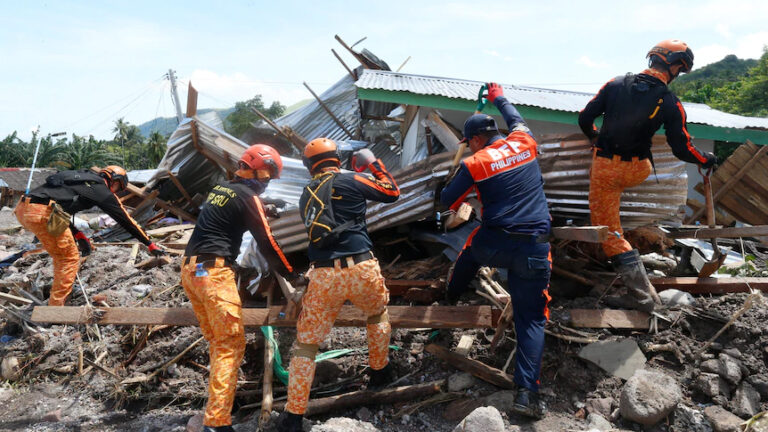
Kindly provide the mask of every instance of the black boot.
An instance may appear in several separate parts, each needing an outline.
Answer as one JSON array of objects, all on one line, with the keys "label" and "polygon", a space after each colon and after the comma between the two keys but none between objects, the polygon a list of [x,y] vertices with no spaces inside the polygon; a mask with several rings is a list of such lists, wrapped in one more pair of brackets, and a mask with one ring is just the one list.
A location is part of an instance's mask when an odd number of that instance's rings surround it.
[{"label": "black boot", "polygon": [[525,388],[520,388],[518,392],[513,405],[511,411],[519,415],[540,419],[546,415],[547,408],[543,401],[540,400],[538,393],[537,393]]},{"label": "black boot", "polygon": [[633,250],[616,255],[611,257],[614,267],[621,277],[627,291],[627,295],[620,297],[609,297],[605,299],[607,303],[639,310],[650,313],[654,310],[656,303],[651,293],[655,293],[655,290],[650,282],[637,250]]},{"label": "black boot", "polygon": [[208,426],[204,426],[203,431],[204,432],[235,432],[232,426],[220,426],[216,427]]},{"label": "black boot", "polygon": [[301,415],[291,413],[287,411],[282,412],[277,420],[277,432],[302,432],[303,428],[303,416]]},{"label": "black boot", "polygon": [[368,373],[370,377],[367,389],[380,389],[393,382],[396,378],[395,372],[393,368],[389,362],[385,367],[379,370],[370,369]]}]

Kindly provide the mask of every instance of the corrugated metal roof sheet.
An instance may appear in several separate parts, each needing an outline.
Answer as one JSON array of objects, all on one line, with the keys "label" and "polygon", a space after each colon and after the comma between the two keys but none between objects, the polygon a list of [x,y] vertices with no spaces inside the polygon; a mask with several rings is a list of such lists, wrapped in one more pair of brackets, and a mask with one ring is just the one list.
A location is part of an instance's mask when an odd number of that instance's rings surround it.
[{"label": "corrugated metal roof sheet", "polygon": [[[25,191],[31,169],[32,168],[0,168],[0,177],[8,186],[10,188],[17,191]],[[52,168],[35,168],[35,172],[32,179],[31,188],[32,189],[43,184],[48,176],[57,172],[57,170]]]},{"label": "corrugated metal roof sheet", "polygon": [[[479,87],[484,83],[476,81],[407,74],[376,70],[365,70],[362,75],[355,84],[358,88],[408,92],[421,95],[431,95],[475,101]],[[519,86],[503,84],[505,96],[514,104],[568,112],[579,112],[594,95],[587,93]],[[740,129],[751,128],[768,129],[768,118],[745,117],[715,110],[704,104],[684,103],[689,122],[714,126]]]}]

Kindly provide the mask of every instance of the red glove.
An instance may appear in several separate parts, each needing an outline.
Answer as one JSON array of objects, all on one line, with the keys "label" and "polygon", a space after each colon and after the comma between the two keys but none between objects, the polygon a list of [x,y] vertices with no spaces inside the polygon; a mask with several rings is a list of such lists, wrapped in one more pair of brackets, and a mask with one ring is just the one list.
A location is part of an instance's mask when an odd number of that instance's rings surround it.
[{"label": "red glove", "polygon": [[159,246],[153,242],[148,245],[148,248],[149,252],[154,256],[162,256],[166,254],[166,252]]},{"label": "red glove", "polygon": [[493,103],[498,96],[503,96],[503,88],[499,84],[491,82],[492,83],[487,83],[488,91],[487,97],[486,97],[489,102]]},{"label": "red glove", "polygon": [[351,162],[352,168],[357,172],[361,172],[365,170],[370,164],[376,161],[376,158],[372,151],[366,148],[363,148],[353,154]]},{"label": "red glove", "polygon": [[77,244],[82,256],[87,256],[91,254],[92,248],[89,240],[86,235],[82,232],[78,231],[74,237],[76,240]]}]

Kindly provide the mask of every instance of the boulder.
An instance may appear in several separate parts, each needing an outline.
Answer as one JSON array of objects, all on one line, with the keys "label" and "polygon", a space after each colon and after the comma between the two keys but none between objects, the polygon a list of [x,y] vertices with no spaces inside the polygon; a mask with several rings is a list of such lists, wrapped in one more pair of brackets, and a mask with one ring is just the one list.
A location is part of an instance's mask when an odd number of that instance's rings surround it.
[{"label": "boulder", "polygon": [[650,370],[638,370],[627,382],[621,391],[620,406],[620,412],[623,418],[644,425],[654,425],[668,416],[682,398],[681,388],[675,379],[662,373]]},{"label": "boulder", "polygon": [[503,419],[499,411],[495,407],[481,407],[474,410],[457,425],[452,432],[505,432],[505,427]]},{"label": "boulder", "polygon": [[668,289],[658,293],[660,299],[663,304],[670,307],[697,306],[697,301],[695,297],[689,293],[675,289]]},{"label": "boulder", "polygon": [[694,384],[694,388],[700,391],[704,394],[712,398],[722,395],[726,398],[730,398],[730,390],[726,381],[718,375],[714,373],[708,373],[702,372],[697,378]]},{"label": "boulder", "polygon": [[704,415],[712,426],[715,432],[741,432],[740,424],[742,421],[740,418],[721,407],[717,405],[712,405],[704,409]]},{"label": "boulder", "polygon": [[609,398],[595,398],[586,400],[586,408],[587,412],[591,413],[595,413],[599,414],[605,418],[609,418],[613,411],[613,407],[616,403],[616,400],[613,398],[607,397]]},{"label": "boulder", "polygon": [[597,430],[601,432],[609,431],[613,429],[613,425],[601,415],[596,413],[591,413],[587,415],[588,427],[592,430]]},{"label": "boulder", "polygon": [[459,392],[465,390],[474,386],[477,381],[475,377],[469,373],[465,372],[461,372],[451,375],[448,379],[448,391],[453,392]]},{"label": "boulder", "polygon": [[738,387],[731,402],[732,407],[735,414],[743,418],[750,418],[760,411],[760,395],[749,383],[745,381]]}]

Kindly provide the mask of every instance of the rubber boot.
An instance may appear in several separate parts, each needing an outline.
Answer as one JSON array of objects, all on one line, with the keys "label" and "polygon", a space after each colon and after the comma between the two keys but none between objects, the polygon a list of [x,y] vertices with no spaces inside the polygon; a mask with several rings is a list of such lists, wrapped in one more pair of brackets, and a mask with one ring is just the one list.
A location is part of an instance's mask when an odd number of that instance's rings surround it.
[{"label": "rubber boot", "polygon": [[656,305],[652,293],[655,293],[655,289],[649,280],[644,266],[640,258],[638,250],[634,249],[611,257],[614,267],[621,277],[627,291],[626,295],[619,297],[614,296],[606,298],[607,303],[635,309],[649,313],[653,312]]},{"label": "rubber boot", "polygon": [[206,426],[203,428],[203,432],[234,432],[234,429],[230,426],[220,426],[218,427]]},{"label": "rubber boot", "polygon": [[519,415],[540,419],[546,415],[547,408],[543,401],[540,400],[538,393],[525,388],[520,388],[515,398],[511,411]]},{"label": "rubber boot", "polygon": [[283,411],[277,420],[277,432],[302,432],[303,428],[303,416],[301,415],[291,413],[287,411]]},{"label": "rubber boot", "polygon": [[395,372],[393,368],[389,362],[385,367],[379,370],[370,369],[368,373],[369,377],[368,389],[371,390],[376,389],[380,389],[384,387],[394,381],[396,377]]}]

